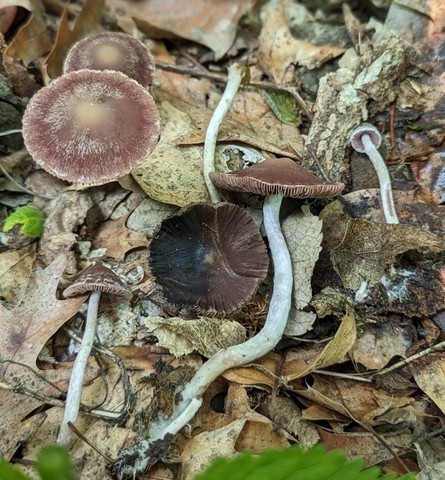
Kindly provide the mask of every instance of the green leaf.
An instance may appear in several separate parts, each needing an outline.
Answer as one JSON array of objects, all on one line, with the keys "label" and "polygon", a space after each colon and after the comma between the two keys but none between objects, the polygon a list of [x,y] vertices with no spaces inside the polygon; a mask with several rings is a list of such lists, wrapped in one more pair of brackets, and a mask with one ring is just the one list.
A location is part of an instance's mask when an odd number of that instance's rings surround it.
[{"label": "green leaf", "polygon": [[7,232],[20,223],[22,226],[19,232],[30,237],[39,237],[42,235],[44,222],[44,216],[41,210],[33,206],[26,205],[19,208],[7,217],[3,226],[3,231]]},{"label": "green leaf", "polygon": [[0,480],[32,480],[7,461],[0,460]]},{"label": "green leaf", "polygon": [[60,446],[55,445],[45,447],[40,451],[37,458],[36,467],[40,475],[42,480],[75,480],[74,470],[70,456],[67,450]]},{"label": "green leaf", "polygon": [[260,92],[265,101],[278,119],[284,123],[294,126],[299,126],[301,123],[301,116],[298,107],[294,98],[290,93],[283,91],[279,91],[271,89],[261,89]]},{"label": "green leaf", "polygon": [[346,461],[343,451],[337,450],[328,452],[323,445],[317,445],[309,450],[303,451],[296,445],[280,451],[274,450],[267,450],[258,455],[242,453],[231,459],[219,458],[204,472],[196,476],[194,480],[255,480],[313,480],[414,480],[415,474],[408,474],[401,477],[391,474],[381,476],[379,469],[375,467],[366,469],[362,460],[357,460],[350,462]]}]

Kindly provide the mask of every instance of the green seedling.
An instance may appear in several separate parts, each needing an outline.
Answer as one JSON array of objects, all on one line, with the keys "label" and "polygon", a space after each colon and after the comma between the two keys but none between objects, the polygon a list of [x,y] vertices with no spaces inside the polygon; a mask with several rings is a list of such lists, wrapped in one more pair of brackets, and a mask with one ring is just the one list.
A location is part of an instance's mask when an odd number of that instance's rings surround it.
[{"label": "green seedling", "polygon": [[8,232],[17,225],[21,225],[20,233],[29,237],[39,237],[42,235],[44,222],[44,217],[43,213],[39,208],[29,205],[20,207],[8,216],[4,222],[3,227],[3,232]]}]

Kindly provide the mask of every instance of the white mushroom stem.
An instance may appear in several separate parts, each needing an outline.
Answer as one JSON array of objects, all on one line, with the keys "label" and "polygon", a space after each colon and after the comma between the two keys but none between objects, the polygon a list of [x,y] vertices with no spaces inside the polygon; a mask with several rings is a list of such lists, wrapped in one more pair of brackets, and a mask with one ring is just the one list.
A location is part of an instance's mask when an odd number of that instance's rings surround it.
[{"label": "white mushroom stem", "polygon": [[391,182],[387,167],[383,159],[367,133],[364,133],[361,138],[365,151],[371,161],[378,176],[381,193],[382,206],[386,222],[389,224],[398,224],[399,222],[396,211],[392,193]]},{"label": "white mushroom stem", "polygon": [[65,406],[64,416],[62,421],[57,440],[57,444],[68,445],[71,438],[71,431],[67,422],[75,423],[77,419],[80,406],[82,389],[87,363],[93,346],[96,330],[99,303],[101,295],[101,291],[92,291],[89,297],[86,323],[84,333],[80,347],[73,365]]},{"label": "white mushroom stem", "polygon": [[150,429],[150,442],[162,439],[168,434],[175,434],[191,421],[202,404],[202,396],[210,384],[226,370],[249,363],[265,355],[275,347],[282,337],[286,326],[290,309],[293,283],[292,266],[291,260],[287,245],[280,226],[279,215],[283,195],[271,195],[265,199],[263,210],[265,227],[274,267],[273,292],[264,326],[257,335],[243,343],[219,351],[200,367],[193,377],[180,393],[182,398],[172,416],[165,422],[156,422]]},{"label": "white mushroom stem", "polygon": [[215,151],[219,128],[224,118],[227,114],[239,89],[242,78],[242,67],[237,64],[233,64],[228,69],[228,79],[225,90],[216,108],[213,113],[206,132],[204,147],[203,172],[206,186],[212,203],[220,203],[220,195],[210,179],[209,174],[214,171],[214,163]]},{"label": "white mushroom stem", "polygon": [[9,130],[0,132],[0,136],[5,136],[17,133],[21,133],[23,131],[20,129],[13,129]]}]

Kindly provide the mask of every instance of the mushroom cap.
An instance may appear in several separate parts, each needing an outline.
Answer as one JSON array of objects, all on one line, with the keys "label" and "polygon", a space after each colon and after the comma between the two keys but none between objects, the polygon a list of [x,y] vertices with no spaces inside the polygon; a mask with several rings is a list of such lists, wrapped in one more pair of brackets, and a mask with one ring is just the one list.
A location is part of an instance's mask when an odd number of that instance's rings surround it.
[{"label": "mushroom cap", "polygon": [[128,173],[144,159],[155,148],[160,132],[160,118],[153,98],[141,85],[120,72],[106,71],[82,70],[63,75],[36,93],[29,102],[23,117],[23,134],[25,145],[34,160],[52,175],[67,181],[88,184],[103,184],[114,180]]},{"label": "mushroom cap", "polygon": [[264,161],[253,165],[244,169],[227,173],[210,173],[210,177],[212,181],[216,186],[229,190],[241,192],[248,192],[263,195],[271,195],[280,194],[286,197],[301,198],[318,198],[332,196],[338,194],[344,188],[344,184],[340,182],[326,182],[320,179],[305,169],[289,158],[269,158]]},{"label": "mushroom cap", "polygon": [[223,203],[214,205],[204,204],[196,204],[175,215],[164,220],[153,237],[149,246],[149,267],[157,285],[162,286],[162,295],[168,304],[203,314],[216,315],[224,315],[239,309],[252,298],[261,282],[265,279],[268,270],[269,260],[267,249],[258,228],[249,213],[237,205]]},{"label": "mushroom cap", "polygon": [[378,129],[373,125],[368,123],[364,123],[353,130],[350,136],[350,140],[351,146],[358,152],[363,154],[366,150],[361,137],[365,134],[369,136],[372,143],[376,149],[380,147],[382,138],[380,133]]},{"label": "mushroom cap", "polygon": [[112,270],[100,263],[97,263],[84,270],[76,280],[68,287],[63,292],[63,296],[66,298],[78,296],[95,291],[100,291],[103,293],[102,298],[103,303],[111,304],[131,298],[131,292],[120,279]]},{"label": "mushroom cap", "polygon": [[152,84],[155,68],[155,62],[153,56],[145,46],[138,40],[132,36],[125,33],[117,32],[103,32],[96,34],[90,35],[74,44],[69,51],[65,59],[63,69],[64,73],[85,69],[100,70],[113,70],[120,71],[135,80],[143,86],[146,87]]}]

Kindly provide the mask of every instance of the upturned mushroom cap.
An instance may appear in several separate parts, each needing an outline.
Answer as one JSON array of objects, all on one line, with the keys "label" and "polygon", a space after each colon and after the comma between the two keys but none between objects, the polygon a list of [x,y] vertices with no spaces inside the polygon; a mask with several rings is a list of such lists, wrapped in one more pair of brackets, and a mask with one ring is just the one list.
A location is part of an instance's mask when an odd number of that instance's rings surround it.
[{"label": "upturned mushroom cap", "polygon": [[168,304],[203,314],[222,315],[230,313],[240,308],[252,297],[267,274],[269,262],[267,250],[258,228],[245,210],[233,204],[197,204],[163,221],[160,227],[153,237],[149,246],[149,266],[156,283],[162,287],[162,294]]},{"label": "upturned mushroom cap", "polygon": [[214,172],[210,174],[210,178],[215,185],[223,189],[241,192],[248,192],[263,195],[268,195],[281,194],[286,197],[301,198],[318,198],[332,196],[336,195],[343,190],[344,184],[340,182],[326,182],[320,179],[305,169],[289,158],[269,158],[262,162],[241,170],[227,173],[218,173]]},{"label": "upturned mushroom cap", "polygon": [[155,68],[155,62],[153,57],[149,51],[140,41],[125,33],[117,32],[104,32],[91,35],[75,43],[69,51],[65,60],[63,69],[64,73],[85,69],[100,70],[114,70],[119,71],[134,79],[143,86],[146,87],[152,84]]},{"label": "upturned mushroom cap", "polygon": [[102,298],[103,303],[111,304],[131,298],[131,292],[113,271],[100,263],[96,263],[83,271],[73,284],[66,288],[63,292],[63,296],[66,298],[79,296],[94,291],[100,291],[103,293]]},{"label": "upturned mushroom cap", "polygon": [[363,143],[362,137],[365,133],[369,136],[371,141],[375,148],[379,148],[381,144],[381,135],[377,128],[373,125],[368,123],[364,123],[352,131],[350,138],[351,145],[356,151],[360,153],[364,153],[366,149]]},{"label": "upturned mushroom cap", "polygon": [[128,173],[149,154],[156,145],[160,132],[160,118],[153,98],[141,85],[120,72],[106,71],[81,70],[61,76],[48,86],[41,89],[33,96],[26,109],[23,119],[23,134],[25,145],[34,160],[52,175],[67,181],[88,184],[103,184],[114,180]]}]

